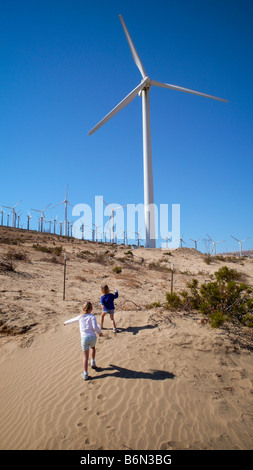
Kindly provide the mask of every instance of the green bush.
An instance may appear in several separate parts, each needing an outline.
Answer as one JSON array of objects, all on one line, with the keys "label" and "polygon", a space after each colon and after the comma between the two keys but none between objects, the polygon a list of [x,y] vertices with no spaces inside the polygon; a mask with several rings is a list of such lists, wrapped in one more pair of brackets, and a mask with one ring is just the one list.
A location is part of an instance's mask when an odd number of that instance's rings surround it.
[{"label": "green bush", "polygon": [[118,274],[120,274],[122,272],[122,268],[117,266],[116,265],[113,269],[113,273],[114,272]]},{"label": "green bush", "polygon": [[190,310],[197,310],[207,316],[212,327],[219,327],[226,321],[233,321],[238,322],[253,328],[253,300],[252,295],[253,289],[245,284],[238,282],[242,275],[235,270],[222,266],[215,274],[215,281],[206,282],[199,287],[197,279],[193,279],[187,285],[189,291],[183,291],[178,294],[166,294],[167,304],[167,308]]},{"label": "green bush", "polygon": [[161,303],[158,301],[157,303],[156,301],[151,304],[149,304],[148,303],[147,308],[150,309],[158,307],[161,307]]},{"label": "green bush", "polygon": [[171,308],[177,310],[177,309],[182,308],[183,304],[179,296],[175,293],[167,293],[166,296],[166,301],[165,308],[169,309]]}]

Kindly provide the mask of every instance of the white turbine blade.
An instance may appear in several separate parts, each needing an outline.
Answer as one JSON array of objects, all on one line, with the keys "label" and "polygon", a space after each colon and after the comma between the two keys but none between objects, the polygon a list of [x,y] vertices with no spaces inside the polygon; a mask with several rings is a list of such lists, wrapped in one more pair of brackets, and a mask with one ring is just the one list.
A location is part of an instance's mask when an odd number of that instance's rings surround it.
[{"label": "white turbine blade", "polygon": [[243,242],[249,239],[250,238],[252,237],[249,237],[241,241]]},{"label": "white turbine blade", "polygon": [[39,212],[41,212],[41,210],[31,209],[31,210]]},{"label": "white turbine blade", "polygon": [[212,238],[207,234],[206,234],[211,241],[213,242]]},{"label": "white turbine blade", "polygon": [[115,207],[117,208],[113,209],[115,211],[122,208],[126,207],[128,205],[122,205],[124,206]]},{"label": "white turbine blade", "polygon": [[64,203],[66,201],[61,201],[63,202],[56,204],[58,205],[53,206],[52,209]]},{"label": "white turbine blade", "polygon": [[123,18],[122,15],[119,15],[120,20],[122,25],[128,42],[131,52],[133,58],[135,63],[140,71],[141,74],[143,78],[147,76],[146,72],[140,58],[129,33]]},{"label": "white turbine blade", "polygon": [[51,203],[47,206],[46,207],[42,212],[44,212],[51,204]]},{"label": "white turbine blade", "polygon": [[143,81],[132,91],[109,113],[93,128],[88,132],[88,135],[91,135],[102,126],[111,118],[131,102],[142,88],[144,88],[146,81]]},{"label": "white turbine blade", "polygon": [[232,238],[239,242],[240,242],[238,239],[233,236],[231,236]]},{"label": "white turbine blade", "polygon": [[157,81],[151,80],[151,85],[167,88],[188,93],[193,94],[204,97],[220,101],[225,102],[227,103],[228,101],[224,99],[207,94],[193,90],[186,88],[169,84],[163,83]]},{"label": "white turbine blade", "polygon": [[20,203],[21,201],[22,203],[22,200],[21,200],[13,207],[16,208]]}]

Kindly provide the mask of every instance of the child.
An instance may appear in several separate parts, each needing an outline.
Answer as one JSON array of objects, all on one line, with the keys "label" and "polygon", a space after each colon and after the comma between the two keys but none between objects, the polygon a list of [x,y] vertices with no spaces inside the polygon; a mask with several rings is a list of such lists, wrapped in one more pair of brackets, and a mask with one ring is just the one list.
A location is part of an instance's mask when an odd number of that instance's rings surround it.
[{"label": "child", "polygon": [[91,302],[88,302],[83,305],[83,314],[64,322],[64,325],[79,321],[80,332],[81,336],[81,346],[84,353],[83,356],[83,368],[82,377],[84,380],[88,380],[88,368],[89,350],[90,347],[92,351],[91,354],[91,366],[94,370],[96,367],[95,356],[96,352],[95,348],[96,340],[97,340],[95,332],[99,333],[99,336],[103,336],[101,331],[97,324],[95,316],[91,314],[92,310],[92,306]]},{"label": "child", "polygon": [[104,285],[102,286],[101,287],[101,291],[103,295],[101,296],[100,303],[102,305],[101,324],[101,329],[103,328],[104,318],[106,314],[110,314],[110,318],[112,322],[113,326],[113,332],[117,332],[116,326],[114,318],[114,299],[118,298],[118,291],[115,291],[115,294],[110,293],[108,285]]}]

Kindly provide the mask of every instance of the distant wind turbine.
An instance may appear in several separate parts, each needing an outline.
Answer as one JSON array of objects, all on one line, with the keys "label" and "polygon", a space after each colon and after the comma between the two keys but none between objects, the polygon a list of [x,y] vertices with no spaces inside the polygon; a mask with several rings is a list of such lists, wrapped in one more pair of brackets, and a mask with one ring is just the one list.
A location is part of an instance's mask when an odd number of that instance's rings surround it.
[{"label": "distant wind turbine", "polygon": [[207,234],[208,237],[213,244],[213,246],[211,254],[217,255],[216,254],[216,243],[220,243],[225,242],[225,240],[221,241],[215,241]]},{"label": "distant wind turbine", "polygon": [[134,232],[135,235],[137,235],[137,239],[138,247],[140,246],[140,241],[142,241],[142,239],[140,237],[140,233],[138,232]]},{"label": "distant wind turbine", "polygon": [[32,217],[28,211],[27,220],[27,229],[29,232],[30,224],[30,220]]},{"label": "distant wind turbine", "polygon": [[95,241],[97,242],[98,241],[98,237],[97,232],[98,234],[97,229],[100,227],[102,227],[102,225],[98,225],[98,226],[94,224],[92,224],[95,228]]},{"label": "distant wind turbine", "polygon": [[67,206],[68,204],[72,206],[73,208],[73,205],[67,200],[68,190],[68,186],[70,185],[67,185],[67,189],[65,199],[61,202],[52,207],[52,209],[64,203],[65,205],[65,233],[64,233],[66,237],[68,234],[68,229],[67,212]]},{"label": "distant wind turbine", "polygon": [[182,246],[183,243],[186,244],[184,240],[183,239],[183,233],[180,238],[177,240],[175,241],[180,241],[180,246],[182,249],[183,245]]},{"label": "distant wind turbine", "polygon": [[3,211],[3,209],[1,209],[0,213],[1,211],[1,224],[3,227],[3,214],[7,211]]},{"label": "distant wind turbine", "polygon": [[12,227],[15,227],[15,223],[16,219],[15,209],[20,203],[21,202],[23,201],[21,200],[13,207],[5,206],[1,206],[7,208],[8,208],[12,210]]},{"label": "distant wind turbine", "polygon": [[54,228],[53,231],[54,229],[54,234],[56,234],[56,229],[57,217],[59,216],[56,216],[53,220],[54,224]]},{"label": "distant wind turbine", "polygon": [[242,243],[249,239],[250,237],[247,238],[241,241],[234,237],[234,236],[230,236],[239,243],[240,256],[242,256]]},{"label": "distant wind turbine", "polygon": [[144,203],[145,225],[145,247],[155,248],[155,216],[154,203],[153,180],[152,160],[151,137],[150,115],[149,96],[149,92],[152,85],[184,92],[225,102],[227,102],[227,100],[179,86],[177,86],[152,80],[148,77],[140,58],[125,24],[122,15],[119,15],[120,20],[125,33],[132,56],[142,76],[142,82],[133,90],[110,112],[94,127],[90,130],[88,134],[91,135],[117,113],[131,102],[139,94],[142,98],[143,141],[143,159],[144,181]]},{"label": "distant wind turbine", "polygon": [[40,224],[40,231],[43,232],[43,220],[47,220],[45,219],[45,215],[44,214],[47,209],[51,204],[51,202],[49,205],[44,208],[46,209],[40,210],[36,209],[32,209],[30,210],[36,211],[41,213]]},{"label": "distant wind turbine", "polygon": [[195,246],[195,250],[197,250],[197,243],[200,239],[199,237],[197,240],[191,239],[190,240],[194,242]]},{"label": "distant wind turbine", "polygon": [[[114,213],[115,211],[120,209],[126,207],[126,205],[122,206],[119,206],[115,208],[111,209],[111,213],[108,220],[107,224],[109,224],[109,223],[111,219],[111,229],[107,228],[110,230],[111,236],[111,243],[115,242],[114,241]],[[107,206],[109,206],[109,204],[107,204],[103,199],[104,204]]]}]

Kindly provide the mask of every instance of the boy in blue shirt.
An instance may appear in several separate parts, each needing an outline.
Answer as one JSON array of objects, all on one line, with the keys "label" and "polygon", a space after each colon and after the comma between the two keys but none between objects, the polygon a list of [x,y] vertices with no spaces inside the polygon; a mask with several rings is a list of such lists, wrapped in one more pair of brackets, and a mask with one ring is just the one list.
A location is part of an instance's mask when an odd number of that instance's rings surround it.
[{"label": "boy in blue shirt", "polygon": [[101,287],[101,291],[103,295],[101,296],[100,303],[102,307],[101,322],[101,329],[103,328],[104,318],[106,314],[110,314],[110,318],[112,322],[113,326],[113,332],[117,332],[116,326],[114,318],[114,299],[118,298],[118,291],[115,291],[115,294],[110,293],[108,285],[104,285],[102,286]]}]

